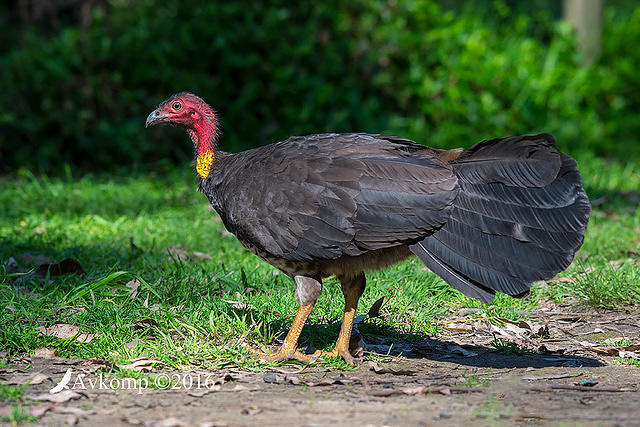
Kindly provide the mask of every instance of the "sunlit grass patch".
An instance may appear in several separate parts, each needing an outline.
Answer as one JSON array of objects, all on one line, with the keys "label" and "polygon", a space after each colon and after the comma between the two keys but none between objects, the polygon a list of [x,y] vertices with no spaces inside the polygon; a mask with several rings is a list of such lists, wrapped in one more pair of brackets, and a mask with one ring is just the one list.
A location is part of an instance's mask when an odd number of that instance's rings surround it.
[{"label": "sunlit grass patch", "polygon": [[34,422],[40,417],[29,413],[28,409],[21,406],[10,405],[4,408],[6,412],[6,415],[0,415],[0,421],[3,421],[15,426],[19,424],[26,423]]},{"label": "sunlit grass patch", "polygon": [[554,281],[552,286],[546,287],[543,293],[559,301],[576,300],[588,305],[610,309],[616,309],[626,306],[640,303],[640,264],[637,260],[608,261],[602,258],[599,263],[595,257],[588,263],[580,263],[569,270],[565,279]]},{"label": "sunlit grass patch", "polygon": [[638,359],[627,357],[615,357],[611,363],[620,364],[634,366],[640,367],[640,360]]},{"label": "sunlit grass patch", "polygon": [[19,402],[24,400],[23,391],[24,386],[18,385],[0,384],[0,402]]},{"label": "sunlit grass patch", "polygon": [[[171,171],[161,177],[54,179],[26,174],[4,183],[0,192],[0,333],[0,349],[12,355],[30,353],[41,347],[55,349],[60,356],[98,357],[121,365],[141,356],[156,360],[160,369],[240,367],[262,369],[246,348],[264,349],[279,342],[286,332],[297,309],[292,281],[244,249],[234,237],[228,235],[203,196],[196,193],[190,171],[179,172]],[[636,170],[617,165],[601,171],[601,160],[585,160],[584,186],[600,195],[613,194],[611,201],[594,210],[584,245],[572,266],[561,275],[569,279],[535,286],[530,296],[521,300],[499,294],[490,306],[463,296],[413,258],[391,268],[367,274],[367,289],[359,305],[359,313],[366,313],[377,299],[386,298],[379,317],[365,321],[358,327],[364,335],[375,335],[393,341],[418,341],[443,334],[442,321],[465,309],[477,309],[477,318],[518,320],[527,317],[547,298],[611,308],[640,303],[640,272],[636,260],[640,245],[640,211],[629,200],[615,196],[618,184],[628,188],[640,183]],[[343,309],[343,298],[336,278],[329,278],[300,340],[300,345],[330,351],[337,337]],[[27,278],[21,281],[7,271],[9,257],[27,272],[33,269],[23,254],[49,257],[53,263],[69,257],[79,260],[87,274]],[[71,337],[62,339],[44,334],[38,328],[65,323],[93,338],[89,341]],[[166,249],[180,245],[187,254],[197,251],[209,254],[211,258],[169,256]],[[134,295],[126,284],[134,279],[141,282]],[[329,367],[347,368],[341,360],[323,362]]]}]

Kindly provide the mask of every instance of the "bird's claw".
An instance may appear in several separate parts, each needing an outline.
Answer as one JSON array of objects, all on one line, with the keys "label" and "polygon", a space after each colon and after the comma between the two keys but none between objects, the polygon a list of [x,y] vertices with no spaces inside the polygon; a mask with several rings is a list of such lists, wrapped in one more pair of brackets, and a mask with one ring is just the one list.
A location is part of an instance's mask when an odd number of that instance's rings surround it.
[{"label": "bird's claw", "polygon": [[272,362],[294,360],[305,362],[312,363],[318,360],[325,360],[331,358],[341,358],[348,364],[357,367],[358,363],[348,350],[341,350],[335,349],[329,352],[321,351],[318,350],[310,354],[303,353],[296,349],[292,350],[285,349],[281,349],[273,353],[269,353],[261,352],[256,350],[250,349],[254,356],[261,361],[268,362]]},{"label": "bird's claw", "polygon": [[307,354],[303,353],[296,349],[281,349],[276,352],[270,353],[260,352],[252,349],[250,350],[254,355],[258,359],[262,361],[269,362],[279,361],[294,360],[305,362],[313,362],[317,360],[320,355],[319,350],[312,354]]},{"label": "bird's claw", "polygon": [[355,358],[351,354],[348,350],[341,350],[336,348],[330,352],[321,352],[317,358],[323,359],[328,358],[341,358],[348,364],[354,366],[358,364]]}]

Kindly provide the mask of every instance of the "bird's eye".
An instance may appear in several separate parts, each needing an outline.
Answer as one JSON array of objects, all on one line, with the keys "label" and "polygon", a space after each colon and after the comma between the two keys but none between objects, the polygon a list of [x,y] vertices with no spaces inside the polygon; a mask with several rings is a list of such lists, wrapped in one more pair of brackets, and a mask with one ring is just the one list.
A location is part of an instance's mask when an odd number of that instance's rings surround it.
[{"label": "bird's eye", "polygon": [[177,101],[172,104],[172,108],[174,111],[178,111],[182,108],[182,104],[179,102]]}]

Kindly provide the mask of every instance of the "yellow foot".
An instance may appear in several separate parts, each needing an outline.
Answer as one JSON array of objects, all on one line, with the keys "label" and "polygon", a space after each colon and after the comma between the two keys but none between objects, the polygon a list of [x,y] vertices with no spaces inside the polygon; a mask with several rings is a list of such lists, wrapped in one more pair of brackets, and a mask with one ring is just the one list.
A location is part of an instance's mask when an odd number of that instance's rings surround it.
[{"label": "yellow foot", "polygon": [[328,358],[336,358],[341,357],[347,363],[355,367],[357,364],[355,359],[348,350],[340,350],[336,348],[330,352],[320,352],[319,357],[323,359]]},{"label": "yellow foot", "polygon": [[312,354],[304,354],[299,351],[294,349],[289,351],[281,349],[274,353],[267,353],[261,352],[251,349],[251,351],[255,357],[262,361],[275,361],[296,360],[306,362],[312,362],[316,360],[320,354],[319,350]]}]

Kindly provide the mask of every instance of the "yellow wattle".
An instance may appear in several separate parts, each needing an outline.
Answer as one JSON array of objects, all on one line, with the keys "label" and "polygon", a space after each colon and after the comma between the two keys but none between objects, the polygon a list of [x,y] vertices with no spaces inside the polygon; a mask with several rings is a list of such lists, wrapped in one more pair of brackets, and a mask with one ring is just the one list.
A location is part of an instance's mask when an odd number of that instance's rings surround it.
[{"label": "yellow wattle", "polygon": [[209,150],[198,154],[196,164],[196,171],[202,179],[207,178],[210,172],[212,164],[215,158],[213,151]]}]

